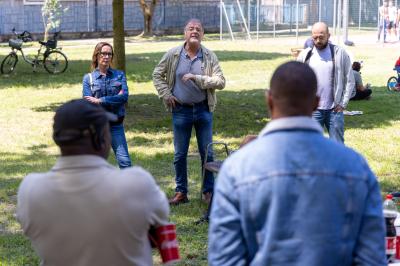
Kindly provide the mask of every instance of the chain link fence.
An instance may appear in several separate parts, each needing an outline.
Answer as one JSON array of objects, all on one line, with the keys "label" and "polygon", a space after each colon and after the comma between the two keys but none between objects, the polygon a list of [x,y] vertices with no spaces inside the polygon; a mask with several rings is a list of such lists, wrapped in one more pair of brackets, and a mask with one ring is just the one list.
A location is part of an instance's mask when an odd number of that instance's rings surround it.
[{"label": "chain link fence", "polygon": [[[345,19],[347,14],[348,20],[348,27],[351,29],[376,29],[378,24],[378,9],[382,2],[378,0],[291,0],[223,0],[221,4],[220,22],[222,39],[229,38],[233,39],[238,38],[254,38],[270,36],[294,35],[299,34],[309,34],[312,26],[315,22],[322,21],[326,22],[331,28],[343,28]],[[397,6],[396,0],[392,4]],[[344,12],[347,8],[348,13]]]},{"label": "chain link fence", "polygon": [[[193,1],[178,1],[160,0],[156,6],[153,18],[153,29],[157,32],[182,32],[185,21],[193,17],[198,18],[203,21],[205,28],[209,31],[218,32],[219,24],[219,0]],[[60,18],[61,20],[60,28],[56,29],[65,32],[101,32],[112,31],[112,0],[94,0],[78,1],[69,0],[67,1],[61,1],[62,6],[67,9]],[[0,3],[0,35],[7,34],[11,34],[11,30],[14,28],[19,32],[26,30],[33,33],[43,33],[44,29],[41,12],[42,5],[38,4],[25,4],[21,1],[9,0],[2,0]],[[125,1],[124,8],[125,15],[124,18],[125,30],[134,31],[139,31],[143,30],[144,20],[142,11],[138,1],[131,1]]]},{"label": "chain link fence", "polygon": [[[378,9],[382,4],[382,0],[222,0],[204,0],[200,1],[190,0],[181,1],[169,0],[160,0],[156,6],[153,21],[153,30],[160,34],[164,33],[181,32],[183,25],[187,19],[195,17],[202,20],[207,33],[220,31],[221,39],[243,39],[290,35],[308,35],[313,24],[318,21],[325,21],[333,30],[344,27],[342,21],[347,17],[349,29],[364,29],[377,30],[379,17]],[[112,0],[69,0],[60,2],[68,10],[61,16],[61,25],[59,29],[63,32],[112,32]],[[0,35],[10,34],[13,27],[19,32],[26,30],[35,33],[43,33],[44,29],[41,14],[41,5],[29,5],[24,3],[28,1],[2,0],[0,4]],[[125,1],[125,30],[141,31],[143,27],[143,15],[138,1],[134,0]],[[390,0],[396,8],[400,4],[400,0]]]}]

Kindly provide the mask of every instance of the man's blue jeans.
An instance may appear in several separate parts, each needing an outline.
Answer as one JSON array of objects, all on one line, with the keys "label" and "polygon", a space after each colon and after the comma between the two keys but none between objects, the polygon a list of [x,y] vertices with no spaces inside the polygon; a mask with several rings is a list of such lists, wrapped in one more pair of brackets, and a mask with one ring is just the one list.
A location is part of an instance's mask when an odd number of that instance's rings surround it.
[{"label": "man's blue jeans", "polygon": [[333,109],[324,110],[320,109],[315,110],[312,115],[315,120],[320,123],[322,127],[327,129],[330,138],[339,142],[344,143],[344,117],[343,112],[334,112]]},{"label": "man's blue jeans", "polygon": [[122,124],[114,125],[110,126],[110,130],[112,139],[112,141],[111,145],[115,155],[117,161],[120,169],[124,168],[132,166],[131,165],[131,161],[128,150],[123,124],[121,123]]},{"label": "man's blue jeans", "polygon": [[[187,155],[193,126],[194,126],[196,135],[198,148],[201,158],[201,165],[203,166],[205,157],[205,153],[207,145],[212,142],[212,130],[213,116],[211,112],[209,111],[207,103],[202,102],[194,105],[195,106],[189,106],[178,104],[176,106],[172,111],[173,120],[174,146],[175,151],[174,156],[174,163],[176,175],[175,179],[176,183],[176,192],[181,192],[186,194],[188,192],[187,169]],[[212,173],[206,170],[203,189],[203,193],[213,191],[214,181],[214,177]],[[213,154],[212,149],[210,149],[207,157],[207,161],[213,161]]]}]

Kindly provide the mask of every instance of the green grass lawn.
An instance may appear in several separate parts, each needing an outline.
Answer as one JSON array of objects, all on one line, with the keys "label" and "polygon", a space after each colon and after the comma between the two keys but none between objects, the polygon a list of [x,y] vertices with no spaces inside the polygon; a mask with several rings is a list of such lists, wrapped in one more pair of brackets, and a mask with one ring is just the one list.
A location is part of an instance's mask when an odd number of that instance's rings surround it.
[{"label": "green grass lawn", "polygon": [[[61,41],[70,63],[68,70],[62,75],[50,76],[42,69],[36,73],[20,58],[15,74],[0,77],[0,97],[1,101],[0,126],[0,265],[38,265],[38,260],[27,239],[23,236],[14,216],[17,188],[23,177],[30,172],[47,171],[53,166],[59,151],[51,139],[52,119],[56,108],[67,100],[81,97],[81,83],[83,75],[89,71],[91,55],[95,42]],[[218,93],[218,104],[214,118],[214,139],[227,142],[232,149],[236,149],[244,135],[258,133],[269,120],[264,102],[264,90],[268,85],[271,74],[278,65],[292,59],[289,48],[297,46],[293,37],[255,41],[223,41],[207,40],[203,43],[217,53],[227,81],[226,88]],[[399,175],[400,111],[400,93],[386,91],[386,81],[394,72],[392,68],[398,56],[399,44],[382,45],[366,41],[375,37],[364,34],[358,38],[360,44],[348,49],[356,59],[365,61],[362,73],[365,82],[370,82],[374,88],[371,101],[353,102],[349,105],[348,110],[362,110],[364,115],[346,118],[346,144],[364,155],[379,179],[383,193],[400,189]],[[144,41],[131,38],[126,42],[128,86],[130,90],[129,105],[125,123],[128,144],[134,164],[142,166],[150,171],[164,191],[170,196],[174,190],[173,149],[170,114],[166,113],[156,94],[151,79],[152,70],[166,50],[181,43],[175,40],[163,41]],[[171,222],[176,222],[183,265],[207,265],[207,223],[196,227],[193,222],[199,218],[206,207],[199,199],[200,183],[200,159],[197,152],[196,142],[193,136],[190,148],[189,163],[189,204],[171,208]],[[0,61],[10,51],[4,43],[0,48]],[[155,264],[160,264],[159,255],[154,255]],[[115,159],[111,155],[110,162],[115,164]]]}]

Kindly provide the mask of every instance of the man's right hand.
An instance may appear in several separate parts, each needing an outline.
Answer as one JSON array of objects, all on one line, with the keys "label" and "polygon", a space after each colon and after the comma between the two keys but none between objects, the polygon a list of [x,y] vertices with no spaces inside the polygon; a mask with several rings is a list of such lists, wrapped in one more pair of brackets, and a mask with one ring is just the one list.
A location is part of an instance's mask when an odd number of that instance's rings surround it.
[{"label": "man's right hand", "polygon": [[166,100],[167,105],[170,107],[175,108],[176,104],[178,101],[176,97],[172,95]]},{"label": "man's right hand", "polygon": [[338,105],[334,107],[333,111],[336,112],[343,112],[345,108],[344,108],[340,105]]}]

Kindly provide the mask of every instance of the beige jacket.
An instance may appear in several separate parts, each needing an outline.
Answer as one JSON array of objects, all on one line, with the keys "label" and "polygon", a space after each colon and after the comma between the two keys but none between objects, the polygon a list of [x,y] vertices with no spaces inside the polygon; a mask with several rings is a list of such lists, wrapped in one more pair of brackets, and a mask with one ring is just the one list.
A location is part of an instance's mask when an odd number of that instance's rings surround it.
[{"label": "beige jacket", "polygon": [[101,157],[91,155],[61,156],[55,165],[49,172],[29,174],[22,182],[19,188],[18,197],[17,218],[21,225],[25,235],[29,237],[35,250],[41,259],[41,265],[73,266],[86,266],[90,265],[103,266],[117,265],[121,266],[152,265],[152,251],[148,237],[148,231],[151,225],[158,226],[168,223],[169,207],[165,194],[160,190],[152,176],[146,171],[139,167],[133,167],[120,170],[112,166]]},{"label": "beige jacket", "polygon": [[[207,90],[207,97],[209,109],[212,113],[214,111],[217,101],[215,90],[218,89],[222,90],[225,86],[225,80],[216,55],[214,53],[203,46],[201,46],[203,53],[203,57],[202,68],[204,72],[204,75],[196,75],[196,79],[195,82],[199,88]],[[175,76],[176,69],[179,61],[179,57],[184,45],[175,47],[170,50],[163,56],[161,60],[155,68],[153,72],[153,83],[158,92],[160,98],[164,100],[165,106],[169,109],[166,101],[172,94],[172,90],[174,86]]]}]

